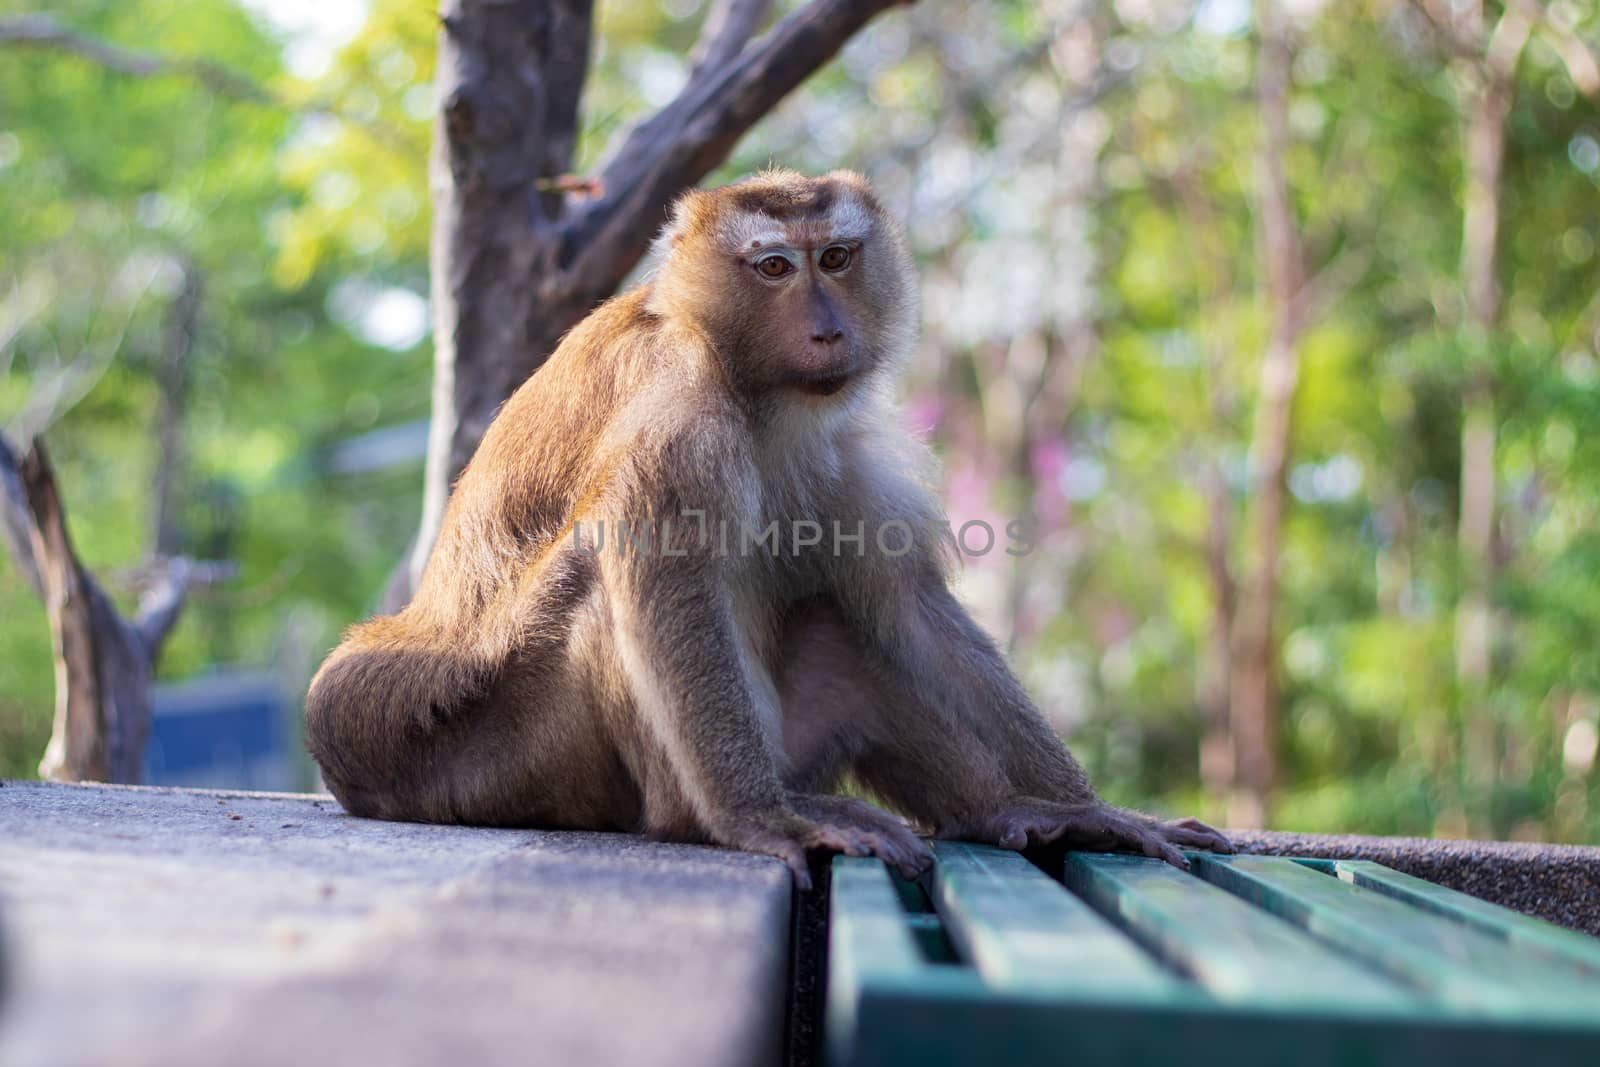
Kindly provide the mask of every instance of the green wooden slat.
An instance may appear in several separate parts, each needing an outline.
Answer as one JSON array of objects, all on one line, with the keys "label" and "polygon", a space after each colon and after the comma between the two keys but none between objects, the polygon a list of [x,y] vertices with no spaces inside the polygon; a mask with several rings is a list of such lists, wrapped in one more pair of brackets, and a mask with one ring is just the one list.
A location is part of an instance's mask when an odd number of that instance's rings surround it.
[{"label": "green wooden slat", "polygon": [[[1213,970],[1264,965],[1264,977],[1241,997],[1216,999],[1197,992],[1185,996],[1117,998],[996,980],[982,972],[983,940],[1024,945],[1028,936],[1054,937],[1047,928],[1031,934],[998,913],[1015,894],[1028,904],[1046,887],[1008,861],[999,866],[963,862],[961,850],[940,845],[934,887],[939,913],[917,887],[894,878],[875,860],[835,858],[829,949],[826,1062],[831,1067],[965,1067],[1030,1067],[1068,1061],[1086,1067],[1278,1067],[1289,1062],[1301,1067],[1497,1067],[1559,1067],[1600,1062],[1600,1017],[1549,1019],[1446,1010],[1388,977],[1360,967],[1309,934],[1198,878],[1135,857],[1069,856],[1069,869],[1080,884],[1110,887],[1106,911],[1172,960],[1212,959]],[[965,925],[963,960],[936,964],[923,946],[929,933],[947,945],[940,914],[951,929]],[[990,898],[983,887],[1014,876],[1025,888]],[[1348,893],[1356,890],[1306,868],[1307,872]],[[1369,991],[1377,988],[1385,1001],[1374,1007]],[[1271,985],[1295,985],[1293,996]]]},{"label": "green wooden slat", "polygon": [[1357,963],[1283,921],[1210,884],[1156,859],[1119,855],[1069,853],[1064,876],[1069,887],[1158,954],[1192,975],[1206,991],[1224,1002],[1306,1010],[1390,1014],[1417,1007],[1416,996],[1400,984]]},{"label": "green wooden slat", "polygon": [[1018,853],[976,845],[938,843],[933,898],[950,938],[992,988],[1029,993],[1139,1001],[1169,999],[1187,991],[1184,984],[1081,900],[1071,894]]},{"label": "green wooden slat", "polygon": [[831,877],[827,1003],[829,1035],[837,1062],[851,1059],[850,1049],[862,1042],[858,1030],[867,1019],[863,1019],[863,999],[875,984],[913,984],[927,967],[905,920],[906,912],[885,868],[878,861],[835,857]]},{"label": "green wooden slat", "polygon": [[860,1030],[883,1012],[882,1004],[942,997],[964,1002],[982,996],[982,984],[972,969],[930,963],[919,948],[909,913],[886,867],[876,860],[838,856],[833,859],[830,899],[827,1011],[830,1054],[836,1063],[850,1062],[854,1057],[850,1050],[863,1041]]},{"label": "green wooden slat", "polygon": [[1492,936],[1541,954],[1572,962],[1592,975],[1600,976],[1600,939],[1533,918],[1369,861],[1336,860],[1328,862],[1334,874],[1342,880],[1363,888],[1374,890],[1430,912],[1465,923]]},{"label": "green wooden slat", "polygon": [[1509,1019],[1522,1018],[1592,1020],[1600,1013],[1600,986],[1579,968],[1517,952],[1503,941],[1380,893],[1353,885],[1286,858],[1258,856],[1195,856],[1196,873],[1428,992],[1443,1006]]},{"label": "green wooden slat", "polygon": [[839,961],[851,973],[910,979],[918,977],[927,965],[917,945],[904,907],[887,870],[880,861],[840,856],[834,859],[830,906],[830,924],[833,938],[843,955]]}]

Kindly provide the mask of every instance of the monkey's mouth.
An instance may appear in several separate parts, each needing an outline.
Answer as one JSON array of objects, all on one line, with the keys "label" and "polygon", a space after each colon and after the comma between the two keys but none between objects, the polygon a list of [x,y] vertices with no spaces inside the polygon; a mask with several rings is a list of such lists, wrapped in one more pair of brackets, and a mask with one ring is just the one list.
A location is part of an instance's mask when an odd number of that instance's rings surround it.
[{"label": "monkey's mouth", "polygon": [[846,373],[806,378],[800,380],[797,384],[802,391],[812,396],[825,397],[833,395],[840,391],[851,379],[853,375]]}]

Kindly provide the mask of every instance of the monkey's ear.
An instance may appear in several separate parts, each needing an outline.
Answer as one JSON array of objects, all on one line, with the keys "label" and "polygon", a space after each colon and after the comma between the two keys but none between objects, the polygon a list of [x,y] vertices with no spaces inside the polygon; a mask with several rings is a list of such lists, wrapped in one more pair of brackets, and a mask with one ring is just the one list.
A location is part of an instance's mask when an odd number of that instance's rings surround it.
[{"label": "monkey's ear", "polygon": [[668,257],[684,235],[685,228],[681,219],[674,213],[663,226],[652,242],[649,258],[658,262]]},{"label": "monkey's ear", "polygon": [[653,242],[652,253],[655,258],[664,259],[689,232],[698,220],[700,203],[705,195],[695,190],[689,190],[675,200],[669,212],[668,219]]}]

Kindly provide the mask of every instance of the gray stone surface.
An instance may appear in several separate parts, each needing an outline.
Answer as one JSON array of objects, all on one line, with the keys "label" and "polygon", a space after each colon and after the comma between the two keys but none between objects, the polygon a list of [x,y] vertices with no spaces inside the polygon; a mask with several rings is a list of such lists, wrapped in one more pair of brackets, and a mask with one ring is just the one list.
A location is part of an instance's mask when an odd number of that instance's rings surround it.
[{"label": "gray stone surface", "polygon": [[[254,1064],[674,1064],[742,1067],[779,1061],[785,1029],[791,895],[788,873],[776,861],[716,849],[661,845],[619,835],[508,831],[371,822],[347,817],[328,796],[0,783],[0,930],[9,966],[9,994],[0,1005],[0,1063],[10,1067]],[[1237,832],[1240,847],[1255,852],[1371,859],[1532,915],[1600,935],[1600,848],[1507,843]],[[801,926],[819,943],[825,910],[818,906]]]},{"label": "gray stone surface", "polygon": [[1600,848],[1516,842],[1496,842],[1345,835],[1319,835],[1256,831],[1229,831],[1239,851],[1312,857],[1370,860],[1502,906],[1590,934],[1600,935]]},{"label": "gray stone surface", "polygon": [[717,849],[663,845],[618,835],[526,832],[384,823],[350,818],[328,797],[9,782],[0,785],[0,914],[9,966],[9,993],[0,1009],[0,1061],[9,1067],[224,1064],[619,1064],[750,1065],[774,1062],[781,1056],[788,977],[790,879],[778,861]]}]

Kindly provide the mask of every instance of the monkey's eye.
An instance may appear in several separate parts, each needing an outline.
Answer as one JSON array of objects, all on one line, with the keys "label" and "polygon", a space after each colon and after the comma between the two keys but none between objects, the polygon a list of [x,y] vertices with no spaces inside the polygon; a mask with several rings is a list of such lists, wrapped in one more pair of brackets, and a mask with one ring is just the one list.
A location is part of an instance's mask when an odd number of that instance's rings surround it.
[{"label": "monkey's eye", "polygon": [[763,275],[769,278],[777,278],[782,277],[794,270],[794,266],[785,257],[778,255],[770,255],[763,258],[756,263],[756,269]]},{"label": "monkey's eye", "polygon": [[845,245],[831,245],[823,250],[818,261],[820,266],[825,270],[832,272],[837,272],[846,268],[850,262],[852,257],[851,250]]}]

